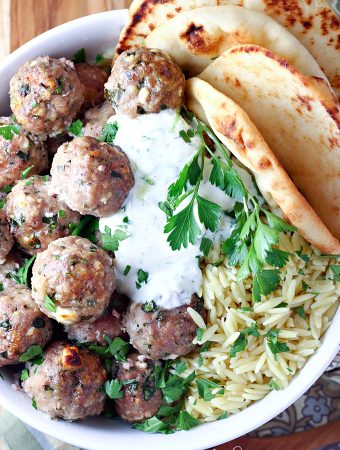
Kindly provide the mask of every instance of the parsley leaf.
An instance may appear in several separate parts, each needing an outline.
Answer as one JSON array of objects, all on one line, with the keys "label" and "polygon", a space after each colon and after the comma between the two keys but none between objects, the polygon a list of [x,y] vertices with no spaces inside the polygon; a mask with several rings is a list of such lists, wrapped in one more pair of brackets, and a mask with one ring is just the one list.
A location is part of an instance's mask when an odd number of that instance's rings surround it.
[{"label": "parsley leaf", "polygon": [[79,137],[84,135],[83,128],[83,124],[81,120],[79,119],[75,120],[77,121],[72,122],[69,126],[67,130],[70,134],[74,136]]},{"label": "parsley leaf", "polygon": [[330,265],[330,268],[333,274],[333,280],[336,281],[340,281],[340,265]]},{"label": "parsley leaf", "polygon": [[212,242],[210,239],[203,237],[201,241],[200,248],[200,252],[201,250],[204,256],[208,256],[213,243]]},{"label": "parsley leaf", "polygon": [[115,337],[112,341],[110,337],[105,334],[104,337],[105,341],[108,343],[108,347],[106,347],[106,349],[105,353],[110,354],[118,361],[125,362],[126,360],[126,356],[130,349],[130,346],[129,342],[125,341],[119,337]]},{"label": "parsley leaf", "polygon": [[109,144],[113,144],[117,133],[118,131],[118,126],[117,122],[112,122],[114,123],[107,122],[104,126],[102,130],[102,134],[99,139],[99,141],[108,143]]},{"label": "parsley leaf", "polygon": [[18,135],[20,132],[20,126],[16,124],[12,125],[0,126],[0,136],[2,136],[5,140],[9,141],[13,139],[14,135]]},{"label": "parsley leaf", "polygon": [[125,229],[127,227],[122,225],[121,228],[118,228],[112,233],[111,229],[107,226],[104,227],[104,233],[101,233],[102,243],[102,248],[106,251],[110,251],[114,252],[118,250],[120,242],[128,238],[130,236],[129,235]]},{"label": "parsley leaf", "polygon": [[80,48],[73,56],[72,61],[75,63],[85,63],[86,61],[86,52],[84,48]]},{"label": "parsley leaf", "polygon": [[122,389],[122,384],[119,380],[115,379],[116,380],[110,380],[112,381],[107,380],[104,385],[105,392],[110,399],[119,399],[123,397],[124,396],[124,392]]},{"label": "parsley leaf", "polygon": [[260,334],[257,328],[257,324],[255,324],[245,329],[240,331],[240,334],[236,340],[232,345],[230,351],[230,358],[231,358],[235,357],[237,353],[242,351],[245,350],[248,344],[248,340],[246,336],[248,335],[252,335],[259,338]]},{"label": "parsley leaf", "polygon": [[149,273],[144,271],[143,269],[138,269],[137,274],[137,280],[136,285],[137,289],[139,289],[143,286],[140,286],[144,283],[146,284],[148,283]]},{"label": "parsley leaf", "polygon": [[32,345],[20,356],[19,361],[22,362],[26,362],[33,359],[34,358],[43,354],[43,350],[42,350],[41,346],[37,345]]},{"label": "parsley leaf", "polygon": [[261,302],[261,296],[265,296],[276,289],[280,281],[280,272],[277,268],[272,270],[263,270],[255,275],[253,286],[253,291],[252,293],[254,302]]},{"label": "parsley leaf", "polygon": [[30,375],[29,374],[29,370],[27,369],[23,369],[20,376],[20,381],[22,382],[28,379]]},{"label": "parsley leaf", "polygon": [[52,298],[46,294],[45,297],[44,305],[47,310],[52,312],[56,312],[56,304],[54,299],[54,295],[53,298]]},{"label": "parsley leaf", "polygon": [[290,349],[286,343],[278,340],[278,335],[280,331],[281,330],[275,329],[268,331],[266,335],[267,337],[267,342],[268,346],[274,355],[275,359],[277,359],[277,354],[279,353],[286,352],[290,352]]},{"label": "parsley leaf", "polygon": [[[222,387],[218,384],[210,380],[204,379],[197,379],[196,383],[200,397],[205,401],[209,401],[216,397],[214,396],[216,395],[220,395],[224,393],[224,388]],[[212,392],[217,389],[217,390],[216,394]]]},{"label": "parsley leaf", "polygon": [[306,316],[305,311],[303,307],[304,306],[297,306],[299,307],[294,307],[292,308],[294,312],[298,314],[302,319],[306,320]]},{"label": "parsley leaf", "polygon": [[166,423],[154,416],[149,419],[148,419],[141,423],[135,423],[132,428],[149,433],[164,432],[168,431],[168,426]]},{"label": "parsley leaf", "polygon": [[281,388],[279,384],[273,379],[269,382],[269,387],[274,390],[281,390]]},{"label": "parsley leaf", "polygon": [[178,423],[177,430],[188,430],[201,424],[199,420],[195,418],[186,411],[180,411],[178,419]]},{"label": "parsley leaf", "polygon": [[33,169],[34,165],[32,165],[28,167],[23,171],[22,171],[21,175],[21,179],[26,179],[28,175],[31,171]]},{"label": "parsley leaf", "polygon": [[266,260],[268,264],[274,267],[281,268],[283,268],[286,264],[289,258],[290,254],[290,253],[287,252],[279,249],[273,248],[271,250],[267,252],[266,256]]},{"label": "parsley leaf", "polygon": [[198,210],[198,214],[200,222],[204,224],[205,228],[213,232],[217,230],[219,224],[222,211],[221,207],[217,204],[206,199],[198,195],[196,198]]},{"label": "parsley leaf", "polygon": [[14,273],[11,272],[9,275],[10,278],[18,284],[21,284],[28,285],[28,277],[29,271],[32,265],[36,258],[36,256],[33,256],[29,259],[25,259],[23,265]]}]

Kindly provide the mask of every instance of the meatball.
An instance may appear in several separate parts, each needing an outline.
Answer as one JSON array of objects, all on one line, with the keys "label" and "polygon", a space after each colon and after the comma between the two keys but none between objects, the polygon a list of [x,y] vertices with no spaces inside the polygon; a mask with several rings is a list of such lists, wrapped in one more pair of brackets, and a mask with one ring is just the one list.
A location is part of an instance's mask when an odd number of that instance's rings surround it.
[{"label": "meatball", "polygon": [[107,83],[105,85],[105,97],[113,106],[116,111],[134,118],[137,114],[152,113],[157,113],[162,109],[179,107],[183,102],[185,82],[185,77],[178,65],[173,62],[169,56],[159,50],[151,49],[141,47],[134,50],[124,51],[116,60]]},{"label": "meatball", "polygon": [[0,244],[1,242],[0,249],[0,264],[4,264],[6,257],[10,251],[12,247],[14,242],[11,234],[10,233],[9,227],[4,209],[0,209]]},{"label": "meatball", "polygon": [[65,131],[77,114],[82,104],[84,97],[84,89],[74,68],[74,64],[64,58],[56,59],[45,56],[27,62],[19,68],[18,72],[12,78],[10,82],[10,102],[11,108],[17,119],[24,129],[36,135],[50,135],[54,136]]},{"label": "meatball", "polygon": [[115,400],[115,408],[118,415],[124,420],[132,422],[141,422],[155,415],[163,403],[161,390],[156,388],[155,375],[155,367],[159,362],[148,360],[143,356],[136,353],[131,353],[127,358],[127,362],[118,362],[118,370],[114,368],[114,373],[119,381],[123,383],[124,396],[120,399]]},{"label": "meatball", "polygon": [[80,219],[79,213],[70,210],[66,204],[55,195],[49,195],[50,177],[35,176],[25,180],[21,180],[16,184],[7,198],[5,209],[12,233],[15,239],[24,250],[31,254],[35,254],[46,249],[49,243],[61,237],[69,235],[71,231],[69,227],[70,223],[79,223]]},{"label": "meatball", "polygon": [[70,208],[83,214],[88,214],[100,217],[108,216],[116,212],[122,205],[134,183],[134,179],[127,156],[119,148],[99,141],[91,137],[78,137],[60,147],[54,158],[51,170],[52,179],[51,190],[67,203]]},{"label": "meatball", "polygon": [[108,73],[103,69],[97,66],[92,65],[85,63],[75,63],[75,69],[82,84],[84,88],[84,99],[82,109],[84,111],[101,103],[105,100],[104,95],[104,85],[108,78]]},{"label": "meatball", "polygon": [[89,109],[85,114],[85,125],[83,129],[84,135],[93,137],[98,139],[102,136],[102,132],[103,128],[109,119],[114,113],[111,105],[109,102],[105,102],[100,105],[96,107]]},{"label": "meatball", "polygon": [[51,322],[39,309],[32,299],[31,291],[25,285],[16,285],[9,287],[0,293],[0,367],[6,365],[18,363],[21,355],[32,345],[40,345],[42,348],[51,339],[52,333],[52,326]]},{"label": "meatball", "polygon": [[0,190],[6,186],[14,184],[16,180],[19,180],[23,171],[31,166],[30,175],[37,174],[44,172],[48,167],[48,161],[47,154],[41,142],[29,135],[17,125],[9,118],[0,117],[0,127],[14,127],[18,133],[14,132],[9,134],[10,139],[6,139],[0,133]]},{"label": "meatball", "polygon": [[131,344],[142,354],[151,359],[170,359],[190,353],[196,347],[192,342],[196,335],[196,325],[187,311],[188,306],[196,310],[206,321],[206,310],[204,309],[202,300],[194,295],[190,305],[185,305],[171,310],[166,310],[158,308],[153,302],[142,305],[137,303],[132,302],[129,307],[125,315],[123,322],[126,330],[130,337]]},{"label": "meatball", "polygon": [[85,349],[79,349],[66,342],[57,341],[50,345],[44,354],[44,360],[41,365],[34,365],[32,370],[31,364],[27,365],[30,376],[21,384],[24,390],[35,402],[38,410],[45,412],[52,418],[61,418],[67,420],[83,419],[89,416],[99,415],[104,408],[105,396],[102,387],[106,380],[106,373],[99,357]]},{"label": "meatball", "polygon": [[33,297],[41,310],[48,316],[64,324],[70,324],[85,321],[93,321],[102,316],[108,305],[115,286],[115,276],[111,258],[101,249],[87,239],[75,236],[71,236],[53,241],[46,250],[38,254],[33,267],[32,285]]},{"label": "meatball", "polygon": [[70,340],[74,340],[80,343],[94,343],[102,346],[106,346],[107,342],[103,336],[107,336],[111,339],[122,335],[121,320],[119,317],[113,316],[110,312],[102,317],[91,323],[87,322],[83,322],[66,326],[65,329]]}]

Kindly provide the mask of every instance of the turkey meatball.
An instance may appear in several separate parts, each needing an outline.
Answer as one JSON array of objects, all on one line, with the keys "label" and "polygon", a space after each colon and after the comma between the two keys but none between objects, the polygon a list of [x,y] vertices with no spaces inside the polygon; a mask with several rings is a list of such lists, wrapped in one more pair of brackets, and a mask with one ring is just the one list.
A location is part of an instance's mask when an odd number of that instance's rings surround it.
[{"label": "turkey meatball", "polygon": [[84,88],[84,99],[82,109],[84,111],[101,103],[104,101],[104,85],[108,78],[108,73],[103,69],[97,66],[92,65],[85,63],[75,63],[75,69],[82,84]]},{"label": "turkey meatball", "polygon": [[52,180],[51,187],[52,191],[68,204],[70,208],[83,214],[88,214],[100,217],[108,216],[116,212],[122,205],[134,183],[134,179],[127,156],[118,148],[99,141],[91,137],[78,137],[60,147],[54,158],[51,170]]},{"label": "turkey meatball", "polygon": [[29,135],[9,118],[0,117],[0,128],[5,128],[10,131],[6,135],[0,134],[0,190],[6,186],[13,185],[16,181],[20,179],[23,171],[31,167],[29,173],[32,175],[44,172],[48,167],[48,161],[47,154],[41,142]]},{"label": "turkey meatball", "polygon": [[10,82],[10,102],[11,108],[18,122],[26,130],[36,135],[50,135],[54,136],[65,131],[77,114],[83,102],[84,96],[84,89],[74,68],[74,64],[65,58],[55,59],[45,56],[27,62],[19,68],[18,72],[12,78]]},{"label": "turkey meatball", "polygon": [[114,114],[111,104],[109,102],[105,102],[100,105],[90,109],[85,113],[85,125],[83,129],[84,135],[93,137],[99,139],[102,135],[103,128],[108,121],[110,117]]},{"label": "turkey meatball", "polygon": [[49,195],[50,177],[35,176],[25,180],[21,180],[16,184],[7,198],[5,208],[13,236],[20,246],[30,254],[35,254],[46,249],[50,242],[70,234],[70,230],[69,225],[79,223],[80,219],[79,213],[70,210],[68,206],[55,195]]},{"label": "turkey meatball", "polygon": [[109,313],[91,323],[87,322],[82,322],[66,326],[65,329],[70,340],[74,340],[80,343],[94,343],[102,346],[106,346],[107,342],[103,336],[107,336],[111,339],[122,335],[121,318],[114,316],[110,313]]},{"label": "turkey meatball", "polygon": [[122,398],[115,400],[115,409],[118,415],[123,419],[130,422],[141,422],[155,415],[163,403],[161,390],[156,387],[155,372],[155,366],[160,364],[158,362],[149,360],[143,356],[136,353],[131,353],[127,358],[127,362],[118,362],[118,371],[115,367],[113,375],[124,385],[122,387],[124,394]]},{"label": "turkey meatball", "polygon": [[11,234],[10,233],[9,227],[4,209],[0,209],[0,264],[4,264],[6,257],[10,251],[12,247],[14,242]]},{"label": "turkey meatball", "polygon": [[67,420],[75,420],[97,415],[101,413],[104,407],[105,397],[102,387],[106,380],[106,373],[99,357],[84,349],[80,349],[67,343],[58,341],[50,345],[44,354],[44,360],[41,365],[27,365],[30,375],[22,384],[24,391],[35,401],[37,409],[47,414],[52,418],[61,418]]},{"label": "turkey meatball", "polygon": [[159,50],[151,49],[145,47],[141,47],[134,50],[124,51],[116,60],[107,83],[105,85],[105,97],[112,105],[116,111],[134,118],[137,114],[151,113],[157,113],[162,109],[179,107],[183,102],[185,82],[185,77],[178,65],[173,62],[169,56]]},{"label": "turkey meatball", "polygon": [[203,306],[203,301],[193,294],[190,305],[186,305],[169,310],[159,309],[153,302],[142,305],[142,304],[132,302],[127,311],[124,318],[124,325],[130,337],[130,342],[141,354],[146,356],[151,359],[171,359],[188,354],[196,347],[192,342],[196,335],[196,325],[187,311],[188,306],[194,309],[206,320],[206,311]]},{"label": "turkey meatball", "polygon": [[51,339],[52,333],[52,326],[51,322],[39,309],[32,299],[31,291],[25,285],[16,285],[9,287],[0,293],[0,367],[6,365],[18,363],[21,355],[32,345],[38,345],[42,347]]},{"label": "turkey meatball", "polygon": [[40,309],[48,316],[64,324],[70,324],[85,321],[91,322],[102,316],[108,305],[115,286],[115,276],[111,258],[101,249],[87,239],[75,236],[71,236],[53,241],[46,250],[38,254],[33,267],[32,285],[33,297]]}]

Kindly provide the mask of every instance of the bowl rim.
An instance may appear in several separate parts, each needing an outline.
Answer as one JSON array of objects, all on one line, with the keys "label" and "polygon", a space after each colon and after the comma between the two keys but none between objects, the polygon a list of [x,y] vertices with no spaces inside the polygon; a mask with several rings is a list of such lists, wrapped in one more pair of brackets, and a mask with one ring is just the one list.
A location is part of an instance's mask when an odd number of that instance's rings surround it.
[{"label": "bowl rim", "polygon": [[[70,423],[61,421],[52,421],[42,413],[32,409],[28,415],[20,406],[20,401],[26,399],[24,395],[13,391],[7,380],[0,380],[0,402],[6,409],[28,425],[42,432],[73,445],[93,450],[106,449],[110,439],[115,439],[116,444],[122,443],[127,448],[131,448],[138,444],[140,450],[147,450],[161,444],[163,450],[173,450],[176,445],[187,450],[199,450],[230,441],[239,437],[257,428],[278,415],[298,399],[316,380],[322,374],[334,357],[339,349],[340,337],[337,331],[340,326],[340,309],[339,307],[331,325],[322,338],[322,345],[314,354],[309,357],[305,365],[293,378],[288,387],[280,391],[273,391],[263,398],[240,412],[224,420],[207,423],[186,432],[178,432],[170,435],[148,434],[141,435],[139,431],[130,429],[121,423],[115,428],[93,430],[93,424],[102,423],[108,419],[101,418],[91,419],[81,422]],[[82,28],[87,22],[99,23],[105,19],[115,20],[124,21],[127,17],[127,9],[119,9],[86,16],[65,23],[49,30],[34,38],[17,49],[1,61],[0,74],[2,70],[13,64],[35,46],[41,44],[65,31],[75,27]],[[2,390],[1,385],[7,389]]]}]

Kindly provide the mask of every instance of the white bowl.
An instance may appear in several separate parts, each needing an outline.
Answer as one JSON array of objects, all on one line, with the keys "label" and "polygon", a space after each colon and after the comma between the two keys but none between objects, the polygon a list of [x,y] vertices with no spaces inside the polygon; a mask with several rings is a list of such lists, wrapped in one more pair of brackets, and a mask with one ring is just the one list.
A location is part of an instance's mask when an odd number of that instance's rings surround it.
[{"label": "white bowl", "polygon": [[[5,379],[0,379],[0,401],[10,412],[29,425],[45,433],[79,447],[94,450],[106,450],[114,447],[119,448],[146,450],[161,448],[163,450],[201,450],[236,438],[255,429],[270,420],[289,406],[305,392],[323,372],[337,353],[339,344],[340,310],[338,310],[332,325],[324,336],[322,347],[313,355],[287,388],[278,392],[274,391],[262,400],[255,403],[243,411],[224,420],[203,425],[186,432],[182,431],[171,435],[148,434],[132,429],[129,425],[119,421],[102,418],[89,419],[81,422],[69,423],[61,421],[52,421],[48,417],[32,408],[31,401],[23,394],[13,389],[14,376],[13,369],[1,369]],[[89,58],[94,58],[96,54],[114,46],[127,16],[126,10],[119,10],[89,16],[64,24],[37,37],[21,47],[0,63],[0,116],[9,112],[9,101],[8,94],[10,78],[26,60],[43,55],[71,57],[79,48],[85,47]]]}]

